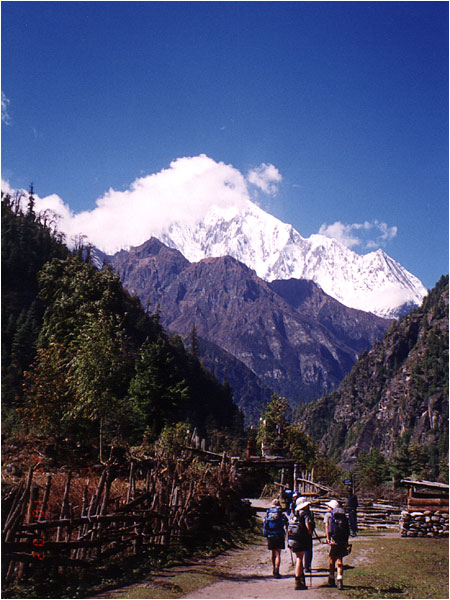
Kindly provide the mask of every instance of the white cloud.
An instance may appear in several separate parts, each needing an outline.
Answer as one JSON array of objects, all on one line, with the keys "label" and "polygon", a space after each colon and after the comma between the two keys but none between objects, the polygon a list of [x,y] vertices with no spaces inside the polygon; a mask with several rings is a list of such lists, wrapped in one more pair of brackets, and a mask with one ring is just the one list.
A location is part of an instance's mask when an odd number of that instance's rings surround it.
[{"label": "white cloud", "polygon": [[395,226],[388,226],[387,223],[376,220],[372,222],[365,221],[364,223],[345,224],[338,221],[329,225],[325,223],[320,227],[319,234],[338,240],[348,248],[359,246],[366,250],[377,248],[384,245],[391,240],[397,235],[398,228]]},{"label": "white cloud", "polygon": [[157,235],[175,221],[186,223],[192,223],[203,218],[213,205],[223,209],[242,206],[250,199],[246,180],[239,170],[222,162],[217,162],[205,155],[200,156],[180,158],[172,162],[168,168],[156,173],[136,179],[127,191],[118,191],[111,189],[96,202],[96,208],[76,214],[56,194],[42,198],[36,197],[36,210],[41,211],[48,208],[60,215],[59,229],[65,233],[68,244],[74,236],[85,234],[90,242],[107,253],[114,253],[120,249],[141,244],[153,235]]},{"label": "white cloud", "polygon": [[1,121],[5,124],[7,125],[11,123],[11,119],[9,114],[8,112],[8,108],[10,101],[6,96],[2,90],[1,95]]},{"label": "white cloud", "polygon": [[7,181],[2,178],[1,181],[1,191],[5,193],[6,194],[13,194],[14,192],[14,191],[11,187],[8,181]]},{"label": "white cloud", "polygon": [[263,163],[260,166],[249,171],[247,177],[248,181],[260,189],[267,194],[274,194],[277,192],[279,183],[282,181],[282,177],[278,169],[274,165]]}]

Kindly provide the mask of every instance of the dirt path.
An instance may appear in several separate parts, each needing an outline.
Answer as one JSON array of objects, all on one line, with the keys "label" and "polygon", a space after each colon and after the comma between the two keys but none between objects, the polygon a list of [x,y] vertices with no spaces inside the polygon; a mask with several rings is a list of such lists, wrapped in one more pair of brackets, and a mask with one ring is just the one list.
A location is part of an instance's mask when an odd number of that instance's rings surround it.
[{"label": "dirt path", "polygon": [[272,575],[272,569],[270,553],[267,549],[265,542],[242,550],[235,550],[229,551],[214,560],[214,565],[221,573],[221,580],[182,597],[185,598],[207,598],[214,599],[251,598],[271,598],[275,599],[302,598],[320,598],[331,597],[328,593],[334,591],[327,586],[328,573],[326,569],[328,552],[327,547],[316,543],[314,547],[313,568],[312,574],[307,576],[306,580],[309,590],[294,591],[294,571],[289,550],[282,551],[281,567],[280,571],[281,579],[274,579]]},{"label": "dirt path", "polygon": [[[306,576],[307,590],[294,590],[294,570],[289,549],[282,550],[280,574],[282,579],[273,579],[270,554],[265,539],[261,538],[259,542],[245,548],[229,550],[213,558],[203,559],[193,564],[164,569],[149,581],[96,597],[99,598],[175,598],[198,599],[206,598],[213,599],[250,599],[254,598],[289,599],[293,598],[314,599],[318,598],[327,599],[340,598],[343,594],[328,586],[328,546],[314,539],[313,552],[312,573]],[[347,569],[365,560],[365,556],[358,553],[359,559],[352,554],[344,560]],[[265,503],[257,502],[262,511],[258,516],[264,515]],[[394,533],[379,533],[384,536],[397,537]],[[358,540],[362,541],[370,538],[359,536]]]}]

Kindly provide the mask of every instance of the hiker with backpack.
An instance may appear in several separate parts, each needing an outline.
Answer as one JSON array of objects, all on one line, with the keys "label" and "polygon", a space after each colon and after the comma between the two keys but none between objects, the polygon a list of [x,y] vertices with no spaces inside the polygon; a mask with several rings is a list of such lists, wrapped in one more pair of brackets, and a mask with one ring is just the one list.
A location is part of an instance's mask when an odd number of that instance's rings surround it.
[{"label": "hiker with backpack", "polygon": [[332,500],[326,503],[328,511],[325,515],[324,519],[327,541],[330,546],[329,557],[329,572],[328,585],[335,587],[335,567],[337,567],[337,588],[343,590],[343,557],[349,554],[348,547],[348,541],[350,532],[348,519],[343,509],[337,500]]},{"label": "hiker with backpack", "polygon": [[314,518],[309,508],[310,504],[306,498],[302,497],[297,499],[295,510],[289,519],[288,532],[288,546],[296,554],[295,575],[295,590],[303,590],[307,589],[303,565],[303,557],[306,551],[312,551],[312,537],[315,526]]},{"label": "hiker with backpack", "polygon": [[281,509],[281,502],[277,499],[273,499],[271,506],[267,511],[263,523],[263,536],[267,537],[267,542],[268,548],[272,553],[273,576],[277,579],[281,577],[279,572],[281,560],[281,550],[285,548],[285,528],[289,522]]}]

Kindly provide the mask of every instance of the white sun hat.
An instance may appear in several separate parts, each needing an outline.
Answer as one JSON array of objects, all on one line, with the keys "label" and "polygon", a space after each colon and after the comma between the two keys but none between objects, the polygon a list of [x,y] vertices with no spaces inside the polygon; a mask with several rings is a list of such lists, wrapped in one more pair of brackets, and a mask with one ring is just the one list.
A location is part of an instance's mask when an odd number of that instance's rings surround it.
[{"label": "white sun hat", "polygon": [[307,506],[311,505],[310,504],[309,500],[305,497],[299,497],[296,502],[296,510],[301,510]]}]

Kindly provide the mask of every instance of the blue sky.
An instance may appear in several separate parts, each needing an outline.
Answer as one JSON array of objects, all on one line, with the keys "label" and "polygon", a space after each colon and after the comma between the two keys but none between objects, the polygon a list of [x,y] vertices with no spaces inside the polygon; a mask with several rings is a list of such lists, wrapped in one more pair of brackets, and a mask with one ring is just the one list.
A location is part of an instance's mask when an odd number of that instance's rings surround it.
[{"label": "blue sky", "polygon": [[[254,187],[250,190],[264,209],[292,225],[305,237],[318,232],[330,232],[353,244],[352,249],[364,253],[375,242],[430,287],[448,270],[448,2],[7,2],[2,4],[2,178],[15,190],[33,183],[39,197],[57,194],[74,212],[91,211],[108,190],[126,191],[139,178],[162,171],[178,158],[205,155],[214,161],[231,165],[244,176],[262,165],[272,165],[282,178],[268,194]],[[356,245],[363,232],[367,237]]]}]

